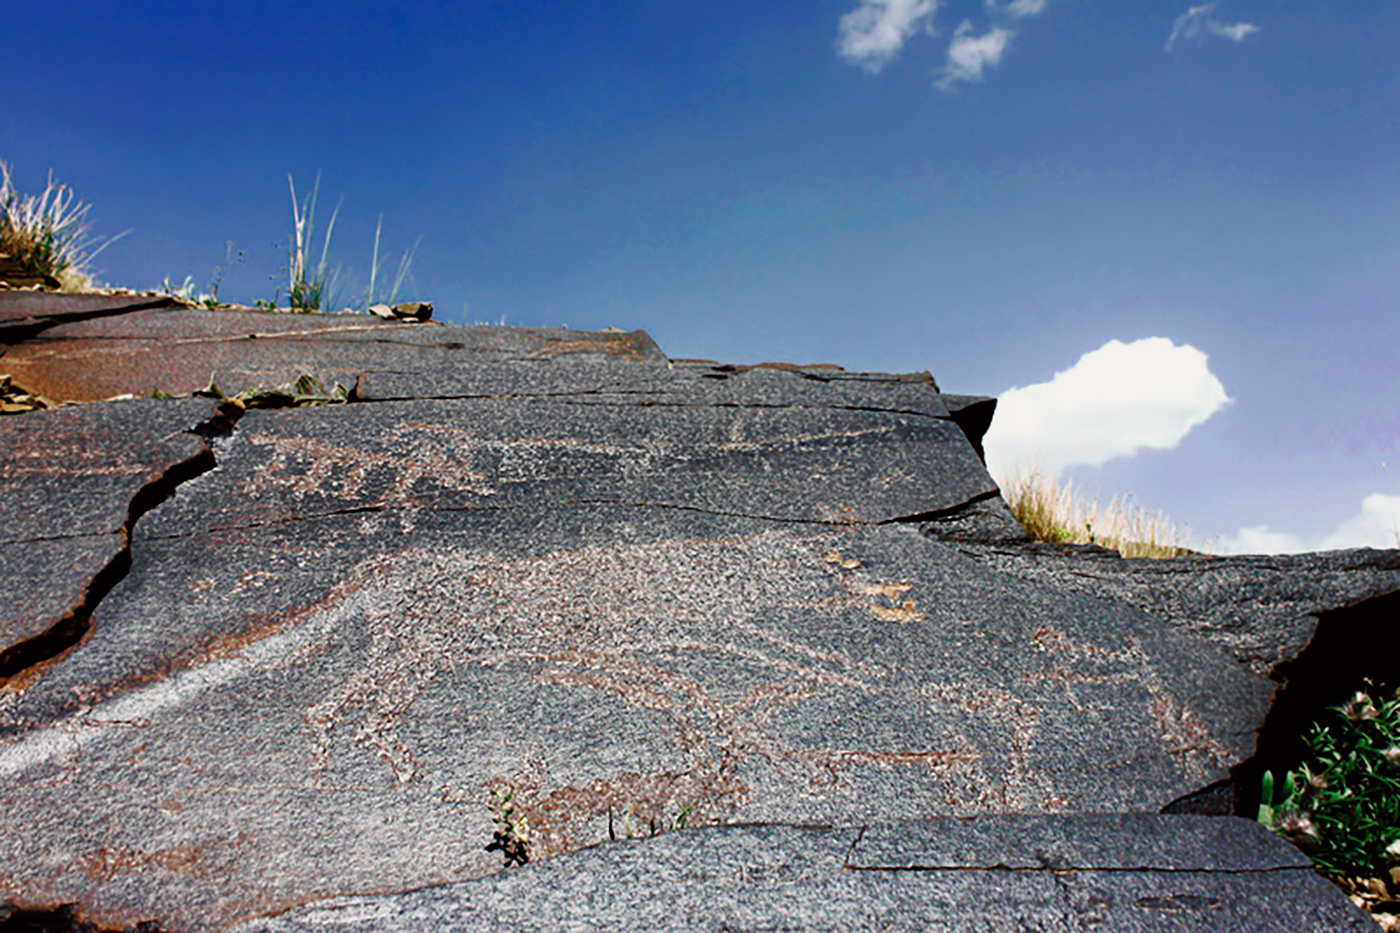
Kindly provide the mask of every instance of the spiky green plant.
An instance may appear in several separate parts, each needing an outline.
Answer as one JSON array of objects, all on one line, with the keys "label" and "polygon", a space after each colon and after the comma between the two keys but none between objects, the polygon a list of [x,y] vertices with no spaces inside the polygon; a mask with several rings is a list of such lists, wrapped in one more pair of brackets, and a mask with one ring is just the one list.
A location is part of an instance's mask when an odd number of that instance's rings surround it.
[{"label": "spiky green plant", "polygon": [[1312,726],[1305,739],[1309,758],[1296,770],[1289,770],[1278,783],[1270,771],[1263,775],[1258,821],[1308,853],[1319,870],[1335,879],[1383,877],[1391,866],[1400,865],[1400,689],[1389,700],[1378,703],[1365,691],[1358,691],[1346,704],[1328,709],[1330,715]]},{"label": "spiky green plant", "polygon": [[485,847],[486,851],[501,851],[507,867],[514,864],[527,864],[530,859],[530,830],[528,817],[516,810],[513,790],[499,785],[491,788],[492,799],[487,806],[497,827],[492,842]]},{"label": "spiky green plant", "polygon": [[[377,302],[376,290],[379,262],[380,243],[383,217],[381,213],[377,224],[373,251],[369,284],[364,301],[365,310]],[[404,279],[408,276],[413,257],[422,239],[421,235],[401,258],[390,293],[384,303],[393,304]]]}]

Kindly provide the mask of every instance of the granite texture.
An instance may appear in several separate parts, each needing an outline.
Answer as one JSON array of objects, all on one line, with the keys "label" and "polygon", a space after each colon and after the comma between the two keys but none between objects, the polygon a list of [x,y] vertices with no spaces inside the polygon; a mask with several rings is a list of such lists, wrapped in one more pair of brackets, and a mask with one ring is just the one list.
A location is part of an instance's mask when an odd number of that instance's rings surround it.
[{"label": "granite texture", "polygon": [[[1341,929],[1366,920],[1291,849],[1251,823],[1169,812],[1246,772],[1273,714],[1277,686],[1253,660],[1269,650],[1306,668],[1306,618],[1393,588],[1394,553],[1320,556],[1278,569],[1244,563],[1115,564],[1099,553],[1028,545],[979,457],[994,401],[942,394],[931,376],[846,373],[838,367],[668,360],[645,333],[445,327],[372,318],[156,309],[52,326],[6,350],[18,382],[57,399],[135,392],[155,373],[185,393],[216,376],[225,392],[308,373],[354,385],[349,404],[252,411],[211,399],[104,402],[0,420],[7,535],[0,543],[9,645],[0,697],[0,920],[46,909],[107,928],[392,929],[583,926]],[[1286,612],[1266,593],[1303,578]]]},{"label": "granite texture", "polygon": [[753,825],[676,832],[645,839],[609,843],[549,862],[512,869],[490,877],[390,895],[335,898],[294,908],[278,916],[253,919],[232,928],[235,933],[344,933],[351,931],[542,929],[846,930],[850,929],[1060,931],[1252,930],[1329,931],[1376,929],[1289,846],[1248,821],[1134,814],[1066,818],[994,817],[965,821],[942,819],[847,828]]}]

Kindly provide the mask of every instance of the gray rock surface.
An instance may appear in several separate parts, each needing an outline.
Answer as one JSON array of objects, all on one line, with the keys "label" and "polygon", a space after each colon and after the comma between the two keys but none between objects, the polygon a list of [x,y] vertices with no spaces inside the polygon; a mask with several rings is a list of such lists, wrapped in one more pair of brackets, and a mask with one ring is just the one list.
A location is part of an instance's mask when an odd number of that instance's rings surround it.
[{"label": "gray rock surface", "polygon": [[55,637],[75,639],[86,624],[85,613],[127,569],[130,531],[141,514],[173,491],[181,481],[215,464],[200,429],[226,420],[214,403],[201,400],[149,400],[36,412],[0,419],[0,685],[29,666],[37,646],[30,643],[55,631]]},{"label": "gray rock surface", "polygon": [[169,296],[139,295],[67,294],[39,291],[0,291],[0,346],[19,344],[53,327],[96,318],[129,314],[142,310],[174,307],[176,303]]},{"label": "gray rock surface", "polygon": [[235,933],[326,933],[337,931],[548,929],[841,930],[859,929],[1056,931],[1263,930],[1315,931],[1374,930],[1376,925],[1339,896],[1296,850],[1250,821],[1129,814],[1057,818],[1016,816],[878,824],[854,828],[748,825],[670,833],[646,839],[606,843],[588,850],[477,880],[389,895],[334,898],[235,926]]},{"label": "gray rock surface", "polygon": [[1123,559],[1117,552],[1089,546],[1032,545],[968,549],[965,554],[983,565],[1028,580],[1036,580],[1060,590],[1107,595],[1139,607],[1220,647],[1251,672],[1267,677],[1280,664],[1301,652],[1313,636],[1320,612],[1354,604],[1400,588],[1400,551],[1351,550],[1299,555],[1189,556],[1167,560]]},{"label": "gray rock surface", "polygon": [[[1164,596],[1145,570],[1024,544],[977,452],[991,400],[943,395],[929,375],[849,374],[835,367],[669,361],[644,333],[403,326],[360,317],[154,310],[53,327],[7,351],[57,399],[135,385],[161,366],[188,376],[213,361],[239,385],[338,372],[356,385],[350,404],[246,411],[202,399],[103,403],[0,420],[12,538],[0,543],[2,567],[33,567],[34,585],[7,583],[12,670],[0,689],[0,902],[33,910],[72,904],[73,916],[113,928],[157,920],[165,930],[208,930],[280,912],[275,922],[399,929],[500,923],[644,926],[684,919],[702,926],[1001,925],[1244,928],[1244,917],[1294,919],[1296,929],[1341,928],[1362,915],[1285,846],[1250,823],[1159,814],[1250,763],[1277,686],[1250,667],[1244,635],[1268,647],[1271,578],[1224,562],[1200,579],[1264,582],[1224,616],[1186,574]],[[1390,554],[1299,563],[1319,579],[1289,604],[1304,614],[1392,588]]]}]

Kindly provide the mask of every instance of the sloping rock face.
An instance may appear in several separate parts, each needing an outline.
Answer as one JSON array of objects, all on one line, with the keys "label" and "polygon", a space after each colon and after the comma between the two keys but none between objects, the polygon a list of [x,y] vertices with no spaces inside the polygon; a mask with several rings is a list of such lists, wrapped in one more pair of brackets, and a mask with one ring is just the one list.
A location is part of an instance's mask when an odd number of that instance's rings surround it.
[{"label": "sloping rock face", "polygon": [[[13,416],[0,423],[6,571],[0,599],[0,895],[12,917],[54,907],[106,928],[225,929],[413,928],[606,921],[656,926],[653,906],[608,894],[648,865],[668,866],[639,889],[663,893],[706,871],[674,925],[845,925],[873,915],[821,911],[873,898],[902,927],[984,916],[1057,928],[1152,921],[1185,906],[1215,917],[1244,917],[1286,880],[1295,917],[1336,929],[1362,916],[1279,840],[1243,821],[1162,815],[1250,763],[1277,689],[1185,596],[1163,609],[1152,587],[1099,554],[1042,553],[1022,540],[978,454],[993,402],[943,394],[929,375],[850,374],[835,367],[741,366],[668,359],[644,333],[445,327],[353,318],[133,307],[67,323],[57,312],[28,306],[9,316],[32,322],[0,360],[17,382],[50,398],[87,401],[127,393],[189,393],[215,379],[227,393],[308,374],[353,386],[350,404],[255,411],[209,398],[107,402]],[[1362,558],[1347,596],[1359,600],[1397,588],[1394,565]],[[1275,617],[1255,614],[1243,626],[1264,651],[1300,652],[1301,632],[1270,642]],[[1114,567],[1103,586],[1046,562],[1086,559]],[[1331,608],[1336,589],[1301,595],[1289,620]],[[1143,840],[1176,836],[1190,841],[1142,861]]]}]

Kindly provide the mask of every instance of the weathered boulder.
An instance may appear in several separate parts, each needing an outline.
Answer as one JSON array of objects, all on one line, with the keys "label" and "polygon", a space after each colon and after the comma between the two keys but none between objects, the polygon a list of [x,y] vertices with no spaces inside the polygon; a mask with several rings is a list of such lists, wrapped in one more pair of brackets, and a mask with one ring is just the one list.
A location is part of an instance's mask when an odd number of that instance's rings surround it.
[{"label": "weathered boulder", "polygon": [[[491,925],[862,925],[878,914],[899,927],[991,917],[1012,925],[1141,927],[1179,916],[1290,918],[1329,930],[1365,918],[1285,844],[1247,822],[1167,813],[1238,811],[1239,794],[1200,796],[1243,779],[1277,689],[1252,663],[1266,649],[1306,657],[1299,628],[1270,641],[1269,627],[1395,589],[1393,554],[1354,556],[1344,583],[1325,567],[1284,614],[1265,598],[1222,615],[1204,579],[1234,593],[1246,564],[1210,564],[1165,596],[1145,565],[1026,544],[978,455],[993,403],[941,393],[930,375],[849,374],[837,368],[668,360],[644,333],[398,326],[366,317],[150,309],[49,328],[9,348],[5,364],[59,401],[135,391],[156,371],[185,393],[215,377],[226,392],[310,373],[355,386],[349,404],[253,411],[204,399],[131,401],[17,415],[0,424],[7,463],[48,465],[4,473],[19,562],[41,581],[0,587],[14,653],[0,691],[0,892],[12,911],[57,908],[110,928],[155,921],[165,930],[473,927]],[[50,634],[64,611],[83,621],[60,639]],[[69,469],[76,448],[95,466]]]}]

